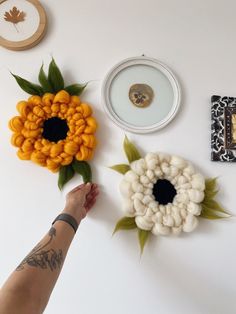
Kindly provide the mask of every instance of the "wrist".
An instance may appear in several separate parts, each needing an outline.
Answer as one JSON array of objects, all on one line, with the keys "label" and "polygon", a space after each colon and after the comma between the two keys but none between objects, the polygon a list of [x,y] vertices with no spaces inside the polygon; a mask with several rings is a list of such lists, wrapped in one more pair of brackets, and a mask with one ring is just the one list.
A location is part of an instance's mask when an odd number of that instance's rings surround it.
[{"label": "wrist", "polygon": [[79,225],[82,219],[81,215],[77,212],[73,211],[71,208],[67,207],[65,207],[61,213],[63,214],[63,213],[71,215],[77,222],[78,226]]},{"label": "wrist", "polygon": [[52,224],[53,225],[58,222],[63,222],[67,224],[72,228],[73,228],[75,234],[76,232],[79,224],[78,224],[76,219],[71,215],[67,213],[63,212],[62,213],[58,215],[55,219]]}]

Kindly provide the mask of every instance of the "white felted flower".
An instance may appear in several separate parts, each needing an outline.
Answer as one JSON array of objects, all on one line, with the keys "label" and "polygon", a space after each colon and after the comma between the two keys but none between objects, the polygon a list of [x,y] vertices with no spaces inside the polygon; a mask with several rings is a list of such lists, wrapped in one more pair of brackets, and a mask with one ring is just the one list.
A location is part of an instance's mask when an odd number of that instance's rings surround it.
[{"label": "white felted flower", "polygon": [[204,199],[205,181],[203,176],[195,171],[194,167],[181,157],[162,154],[149,153],[143,158],[131,163],[131,170],[126,173],[120,187],[121,192],[125,199],[123,208],[127,216],[134,217],[137,225],[140,229],[149,230],[156,235],[167,235],[172,234],[177,235],[183,232],[191,232],[196,228],[198,221],[197,217],[201,212],[201,203]]}]

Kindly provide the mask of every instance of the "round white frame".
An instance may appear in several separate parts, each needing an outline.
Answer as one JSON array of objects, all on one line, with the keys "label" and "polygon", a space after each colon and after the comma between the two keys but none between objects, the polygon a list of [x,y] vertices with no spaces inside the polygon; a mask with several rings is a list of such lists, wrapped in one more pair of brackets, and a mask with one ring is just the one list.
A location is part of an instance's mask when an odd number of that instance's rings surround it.
[{"label": "round white frame", "polygon": [[[126,59],[122,61],[117,64],[109,71],[104,80],[102,88],[102,101],[103,107],[105,111],[111,120],[118,126],[127,131],[135,133],[142,133],[140,134],[150,133],[160,129],[167,125],[174,118],[178,111],[180,105],[181,97],[181,91],[180,86],[175,76],[171,70],[164,64],[155,59],[143,56],[139,57],[135,57]],[[149,126],[141,127],[132,125],[120,119],[114,111],[110,99],[110,88],[113,81],[117,74],[126,68],[134,65],[145,65],[154,67],[163,73],[168,79],[173,89],[174,97],[173,105],[171,110],[167,116],[163,119],[157,123]]]}]

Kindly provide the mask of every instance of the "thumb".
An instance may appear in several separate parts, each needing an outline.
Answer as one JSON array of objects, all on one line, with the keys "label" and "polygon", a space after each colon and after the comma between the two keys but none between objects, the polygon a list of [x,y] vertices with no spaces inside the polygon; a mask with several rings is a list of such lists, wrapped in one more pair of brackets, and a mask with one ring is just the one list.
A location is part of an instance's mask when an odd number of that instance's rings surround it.
[{"label": "thumb", "polygon": [[83,191],[83,196],[86,197],[89,192],[90,192],[92,184],[90,183],[86,183],[81,190],[82,193]]}]

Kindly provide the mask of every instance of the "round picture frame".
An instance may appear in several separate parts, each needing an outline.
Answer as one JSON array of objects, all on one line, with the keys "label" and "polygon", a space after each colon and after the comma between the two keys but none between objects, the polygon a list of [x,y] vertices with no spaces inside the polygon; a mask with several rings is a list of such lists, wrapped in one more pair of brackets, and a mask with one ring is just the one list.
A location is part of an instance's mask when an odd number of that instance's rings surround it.
[{"label": "round picture frame", "polygon": [[[37,11],[39,15],[39,23],[36,31],[30,37],[20,41],[14,41],[8,40],[0,36],[0,45],[6,48],[11,50],[18,51],[29,49],[33,47],[39,43],[43,38],[46,32],[47,28],[47,17],[46,12],[44,8],[38,0],[23,0],[27,2],[28,2],[34,6],[34,7]],[[0,0],[0,5],[5,2],[9,0]]]},{"label": "round picture frame", "polygon": [[[141,134],[150,133],[158,130],[162,128],[168,124],[173,120],[177,113],[179,109],[181,100],[181,91],[180,86],[177,79],[173,73],[166,65],[159,61],[153,58],[151,58],[144,56],[139,57],[134,57],[123,60],[114,66],[107,74],[103,82],[102,89],[102,103],[104,110],[108,116],[116,125],[125,130],[133,133],[137,133]],[[131,67],[135,67],[136,66],[140,66],[151,67],[152,71],[154,69],[159,72],[163,76],[170,86],[169,90],[173,92],[172,98],[168,98],[173,100],[171,100],[171,107],[167,114],[159,121],[153,123],[153,121],[148,125],[141,126],[122,119],[121,115],[117,114],[112,102],[111,91],[119,76],[124,71]],[[136,109],[141,111],[146,109],[145,108],[141,108]],[[129,96],[127,91],[127,103],[129,102],[128,97]],[[129,106],[133,106],[130,102]]]}]

